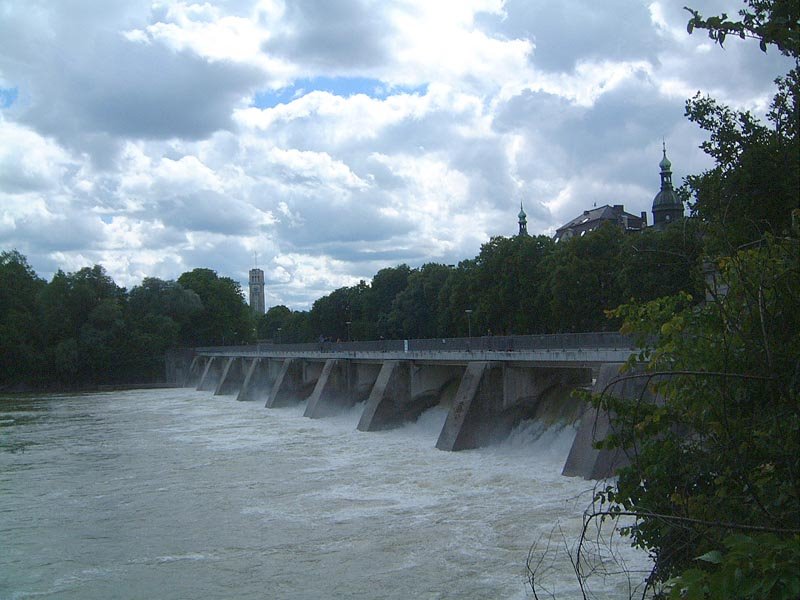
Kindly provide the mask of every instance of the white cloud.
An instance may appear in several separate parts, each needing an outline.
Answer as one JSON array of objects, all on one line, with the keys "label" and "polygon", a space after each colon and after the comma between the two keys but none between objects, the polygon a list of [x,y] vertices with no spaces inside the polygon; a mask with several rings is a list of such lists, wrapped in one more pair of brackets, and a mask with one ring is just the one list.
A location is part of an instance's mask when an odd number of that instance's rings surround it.
[{"label": "white cloud", "polygon": [[[244,282],[255,255],[267,273],[269,301],[302,308],[337,287],[370,278],[380,268],[405,262],[415,266],[430,261],[453,263],[474,256],[490,235],[513,235],[520,201],[524,202],[531,233],[548,233],[592,204],[624,203],[630,213],[648,209],[657,188],[661,137],[666,136],[677,179],[709,164],[697,148],[703,135],[683,117],[683,100],[700,89],[736,106],[763,112],[772,93],[771,79],[789,69],[786,60],[734,39],[721,51],[701,33],[685,34],[688,13],[666,1],[513,0],[339,0],[99,1],[76,3],[12,0],[4,4],[0,30],[0,88],[0,115],[0,249],[18,247],[43,276],[101,262],[120,285],[133,286],[145,276],[173,278],[194,267],[208,267]],[[716,9],[705,2],[704,15]]]},{"label": "white cloud", "polygon": [[396,29],[392,40],[395,60],[392,76],[400,83],[422,83],[434,81],[455,85],[466,85],[472,89],[488,89],[500,87],[510,80],[515,80],[528,71],[528,60],[533,48],[531,40],[494,38],[476,27],[474,20],[477,13],[502,14],[502,2],[466,2],[452,1],[432,2],[421,1],[402,3],[392,11],[392,21]]},{"label": "white cloud", "polygon": [[33,190],[56,189],[63,180],[73,162],[68,153],[55,142],[39,134],[33,129],[5,120],[0,113],[0,186],[0,190],[12,193],[20,193]]}]

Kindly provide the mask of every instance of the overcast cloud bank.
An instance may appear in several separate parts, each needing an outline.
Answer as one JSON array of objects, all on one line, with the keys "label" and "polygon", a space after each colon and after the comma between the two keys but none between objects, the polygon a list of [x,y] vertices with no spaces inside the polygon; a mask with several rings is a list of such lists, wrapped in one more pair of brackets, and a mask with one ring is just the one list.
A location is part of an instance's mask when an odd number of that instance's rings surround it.
[{"label": "overcast cloud bank", "polygon": [[[662,1],[400,0],[222,0],[200,4],[176,1],[0,0],[0,250],[19,249],[42,277],[100,262],[119,285],[134,286],[146,275],[170,279],[196,267],[207,267],[244,283],[255,260],[266,272],[267,304],[303,308],[332,289],[367,279],[385,265],[457,262],[474,256],[491,235],[514,235],[520,202],[524,203],[531,234],[549,233],[593,204],[624,204],[629,213],[647,212],[658,188],[662,138],[666,141],[676,180],[710,166],[698,148],[703,134],[683,117],[684,100],[700,90],[736,107],[763,113],[772,97],[772,79],[790,69],[787,59],[733,39],[721,50],[699,32],[688,36],[682,3]],[[704,14],[735,13],[739,4],[707,0],[689,3]]]}]

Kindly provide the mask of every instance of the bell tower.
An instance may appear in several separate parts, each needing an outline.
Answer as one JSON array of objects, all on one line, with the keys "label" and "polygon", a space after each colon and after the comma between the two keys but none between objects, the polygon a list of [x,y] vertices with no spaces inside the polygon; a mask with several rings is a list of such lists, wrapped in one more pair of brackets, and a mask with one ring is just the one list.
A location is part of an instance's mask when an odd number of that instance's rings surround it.
[{"label": "bell tower", "polygon": [[259,315],[265,314],[265,293],[264,272],[256,266],[249,271],[249,302],[251,310]]}]

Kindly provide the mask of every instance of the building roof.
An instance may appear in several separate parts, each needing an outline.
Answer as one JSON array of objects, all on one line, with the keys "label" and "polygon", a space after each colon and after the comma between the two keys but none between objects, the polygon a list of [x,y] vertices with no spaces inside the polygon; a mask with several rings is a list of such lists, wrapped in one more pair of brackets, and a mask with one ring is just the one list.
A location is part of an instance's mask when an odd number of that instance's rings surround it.
[{"label": "building roof", "polygon": [[609,221],[623,226],[626,231],[638,231],[646,227],[646,221],[642,217],[625,212],[623,205],[606,205],[583,211],[583,214],[573,219],[558,229],[554,237],[556,241],[577,235],[582,235],[597,228],[603,223]]}]

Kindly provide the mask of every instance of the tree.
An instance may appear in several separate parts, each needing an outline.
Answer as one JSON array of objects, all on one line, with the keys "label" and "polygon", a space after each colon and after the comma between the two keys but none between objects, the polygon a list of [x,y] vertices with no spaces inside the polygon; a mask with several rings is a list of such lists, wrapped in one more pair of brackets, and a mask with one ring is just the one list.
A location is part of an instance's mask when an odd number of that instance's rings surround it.
[{"label": "tree", "polygon": [[580,237],[575,237],[560,243],[548,266],[550,274],[549,285],[552,325],[555,331],[596,331],[613,328],[615,324],[605,317],[605,311],[616,307],[624,298],[621,293],[617,271],[621,265],[620,257],[624,235],[621,228],[611,223],[604,223],[598,229]]},{"label": "tree", "polygon": [[624,236],[617,275],[622,298],[642,302],[676,294],[682,291],[687,292],[699,300],[702,296],[703,285],[702,278],[702,262],[703,248],[702,225],[698,219],[683,219],[668,225],[663,231],[648,229],[636,235]]},{"label": "tree", "polygon": [[766,53],[769,45],[775,45],[782,54],[796,58],[800,53],[800,5],[794,0],[746,0],[746,7],[737,11],[742,20],[730,20],[726,13],[706,19],[696,10],[684,7],[692,16],[687,25],[687,31],[691,34],[695,28],[707,30],[709,37],[722,47],[727,36],[731,35],[744,39],[748,37],[758,39],[761,50]]},{"label": "tree", "polygon": [[184,288],[181,284],[175,281],[166,281],[152,277],[146,277],[139,286],[135,286],[128,295],[128,307],[131,314],[136,320],[151,315],[167,317],[184,329],[202,309],[203,305],[201,300],[197,293],[192,290]]},{"label": "tree", "polygon": [[[286,328],[291,317],[292,311],[287,307],[283,305],[270,307],[265,314],[258,319],[257,326],[257,338],[263,340],[277,340],[278,336],[278,331]],[[281,341],[287,341],[285,338]]]},{"label": "tree", "polygon": [[28,263],[26,258],[15,250],[0,252],[0,386],[18,384],[34,379],[40,371],[40,348],[38,310],[38,296],[45,285],[45,281],[38,277]]},{"label": "tree", "polygon": [[390,331],[388,320],[395,299],[407,288],[412,271],[405,263],[395,267],[382,269],[373,277],[368,291],[364,300],[364,312],[363,319],[370,325],[364,333],[363,339],[376,339],[381,336],[386,337],[393,337],[394,331]]},{"label": "tree", "polygon": [[714,243],[710,250],[720,253],[730,253],[740,245],[758,240],[766,233],[781,235],[789,231],[792,209],[797,207],[800,184],[800,156],[798,152],[798,98],[800,94],[799,73],[797,68],[778,81],[779,92],[775,97],[768,117],[772,127],[764,125],[748,112],[734,111],[707,97],[696,96],[687,102],[687,116],[710,134],[710,139],[701,146],[716,162],[715,167],[699,175],[687,177],[687,184],[693,195],[692,213],[708,224],[708,239]]},{"label": "tree", "polygon": [[124,368],[122,357],[125,342],[124,331],[125,290],[117,286],[101,265],[86,267],[74,273],[64,274],[60,269],[43,289],[40,296],[46,361],[51,365],[50,371],[58,381],[71,384],[118,380],[123,376]]},{"label": "tree", "polygon": [[[464,337],[468,335],[469,323],[465,310],[475,310],[477,295],[477,259],[462,260],[446,280],[440,292],[439,299],[439,309],[437,319],[437,328],[445,337]],[[474,315],[476,326],[479,322],[479,315]]]},{"label": "tree", "polygon": [[194,291],[200,299],[203,307],[186,326],[180,336],[194,345],[238,344],[252,340],[255,334],[255,328],[251,312],[244,300],[244,296],[240,284],[229,277],[219,277],[214,270],[202,268],[197,268],[189,272],[183,273],[178,279],[178,283],[184,288]]},{"label": "tree", "polygon": [[368,284],[362,280],[355,286],[339,288],[314,302],[310,314],[310,321],[312,328],[318,334],[333,340],[362,339],[369,337],[368,332],[370,325],[364,318],[364,307],[369,288]]},{"label": "tree", "polygon": [[695,199],[691,212],[710,224],[709,238],[715,242],[712,249],[717,252],[733,252],[740,245],[758,240],[766,233],[780,235],[789,231],[791,209],[798,207],[798,190],[800,186],[800,103],[800,73],[797,66],[800,59],[800,4],[795,0],[747,0],[744,8],[739,11],[740,20],[730,20],[726,14],[705,19],[695,10],[686,8],[693,15],[687,27],[690,33],[696,28],[707,30],[709,37],[722,45],[728,35],[756,38],[765,53],[769,46],[776,46],[781,53],[794,59],[795,67],[784,77],[776,80],[777,92],[773,99],[766,124],[762,123],[747,111],[736,111],[699,94],[686,102],[687,117],[709,133],[710,138],[701,146],[716,162],[715,167],[700,175],[687,178],[688,187]]},{"label": "tree", "polygon": [[408,278],[407,286],[396,295],[392,304],[392,309],[387,318],[387,326],[383,334],[386,338],[431,338],[445,335],[438,327],[437,314],[440,310],[440,294],[452,271],[452,267],[434,263],[427,263],[417,270],[413,270]]},{"label": "tree", "polygon": [[287,320],[281,333],[281,341],[287,343],[304,343],[316,341],[319,337],[314,335],[314,332],[311,326],[310,316],[307,311],[292,311]]},{"label": "tree", "polygon": [[517,252],[520,269],[518,276],[518,307],[513,316],[508,332],[527,334],[534,333],[545,333],[550,331],[551,321],[549,314],[550,303],[549,276],[547,271],[548,259],[556,250],[556,243],[549,236],[519,236],[515,238],[518,242]]},{"label": "tree", "polygon": [[[732,534],[777,535],[777,543],[800,538],[800,295],[800,244],[797,238],[767,239],[761,246],[737,252],[719,262],[718,293],[712,302],[696,306],[686,294],[645,303],[620,306],[614,313],[626,321],[622,330],[656,342],[630,363],[646,357],[646,376],[653,375],[664,402],[650,405],[606,397],[597,400],[603,408],[615,415],[615,434],[602,443],[607,447],[626,449],[633,460],[631,466],[620,470],[618,482],[600,494],[612,513],[620,511],[637,515],[637,522],[627,530],[635,545],[648,550],[656,560],[652,580],[662,582],[698,568],[697,557],[712,552],[721,554],[731,542],[734,557],[739,543],[752,543],[753,538],[736,542]],[[778,597],[761,592],[754,597]]]},{"label": "tree", "polygon": [[[605,504],[601,517],[634,516],[635,522],[624,530],[636,546],[649,550],[655,565],[649,581],[673,598],[793,598],[800,596],[800,462],[800,231],[790,223],[798,217],[798,75],[797,68],[779,81],[767,127],[747,113],[735,112],[707,98],[696,97],[687,104],[688,116],[711,134],[704,148],[715,161],[714,168],[688,181],[693,198],[692,214],[704,226],[704,252],[713,258],[715,281],[709,288],[710,300],[699,304],[687,293],[621,306],[611,314],[624,321],[623,331],[638,335],[644,349],[632,362],[630,377],[645,377],[662,399],[651,404],[603,395],[594,400],[611,415],[615,430],[600,446],[626,450],[632,464],[620,470],[617,482],[600,491],[597,498]],[[729,33],[759,38],[763,50],[772,45],[797,61],[799,4],[792,1],[747,0],[737,22],[723,15],[705,20],[693,9],[689,29],[703,27],[721,45]]]},{"label": "tree", "polygon": [[182,339],[182,334],[189,331],[194,317],[202,311],[203,306],[199,297],[194,291],[186,289],[175,281],[166,281],[156,278],[148,277],[130,291],[128,295],[126,322],[126,362],[132,377],[138,379],[157,380],[163,376],[164,355],[168,349],[188,344],[189,339]]}]

